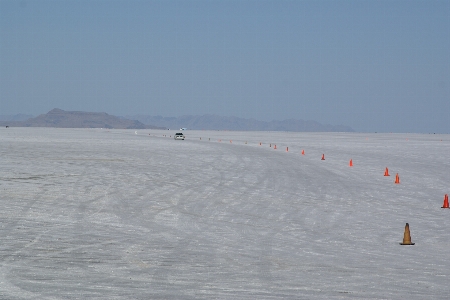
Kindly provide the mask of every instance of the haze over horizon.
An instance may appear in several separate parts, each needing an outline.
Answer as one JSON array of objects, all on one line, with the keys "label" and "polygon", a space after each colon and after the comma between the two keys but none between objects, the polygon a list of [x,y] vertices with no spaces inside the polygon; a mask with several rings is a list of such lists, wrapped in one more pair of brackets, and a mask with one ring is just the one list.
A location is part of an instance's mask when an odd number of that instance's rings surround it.
[{"label": "haze over horizon", "polygon": [[292,119],[312,120],[325,124],[349,126],[360,132],[385,132],[450,133],[450,1],[135,1],[43,1],[19,1],[1,0],[0,5],[0,115],[24,114],[39,115],[56,108],[71,111],[105,112],[112,115],[145,115],[170,117],[207,114],[248,118],[265,121]]}]

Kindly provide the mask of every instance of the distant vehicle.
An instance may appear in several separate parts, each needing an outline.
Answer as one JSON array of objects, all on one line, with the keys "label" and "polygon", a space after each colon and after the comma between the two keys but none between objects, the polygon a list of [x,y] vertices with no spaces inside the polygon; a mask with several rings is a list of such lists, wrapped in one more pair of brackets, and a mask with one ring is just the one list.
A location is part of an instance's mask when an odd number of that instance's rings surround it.
[{"label": "distant vehicle", "polygon": [[188,128],[180,128],[180,130],[186,130]]},{"label": "distant vehicle", "polygon": [[185,139],[185,135],[184,137],[183,133],[177,133],[174,135],[174,139],[177,140],[179,139],[183,140]]}]

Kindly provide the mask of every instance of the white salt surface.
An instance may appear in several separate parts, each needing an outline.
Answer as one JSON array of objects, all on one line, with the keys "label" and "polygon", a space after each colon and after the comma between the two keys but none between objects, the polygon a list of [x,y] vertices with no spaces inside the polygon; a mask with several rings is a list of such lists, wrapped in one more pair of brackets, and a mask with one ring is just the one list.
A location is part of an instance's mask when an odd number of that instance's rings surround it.
[{"label": "white salt surface", "polygon": [[[342,299],[448,299],[450,290],[450,209],[442,209],[444,194],[450,194],[450,135],[258,132],[185,131],[186,140],[173,140],[174,131],[23,128],[0,128],[0,299],[11,299]],[[414,246],[401,246],[405,225],[408,221]],[[393,184],[397,172],[400,177],[400,184]],[[383,177],[386,166],[392,176]],[[355,166],[348,167],[350,158]]]}]

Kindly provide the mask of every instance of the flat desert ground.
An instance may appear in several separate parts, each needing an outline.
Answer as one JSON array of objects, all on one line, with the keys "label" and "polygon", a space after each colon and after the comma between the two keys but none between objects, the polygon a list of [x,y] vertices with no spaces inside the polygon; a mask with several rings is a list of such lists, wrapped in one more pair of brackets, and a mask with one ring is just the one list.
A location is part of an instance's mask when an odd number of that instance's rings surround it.
[{"label": "flat desert ground", "polygon": [[[186,140],[173,140],[174,131],[144,130],[26,128],[0,128],[0,299],[450,299],[450,209],[442,209],[444,194],[450,194],[450,136],[433,134],[325,133],[204,131],[185,130]],[[409,226],[413,245],[401,246],[406,222]],[[399,173],[400,184],[393,183]],[[391,176],[383,176],[387,167]]]}]

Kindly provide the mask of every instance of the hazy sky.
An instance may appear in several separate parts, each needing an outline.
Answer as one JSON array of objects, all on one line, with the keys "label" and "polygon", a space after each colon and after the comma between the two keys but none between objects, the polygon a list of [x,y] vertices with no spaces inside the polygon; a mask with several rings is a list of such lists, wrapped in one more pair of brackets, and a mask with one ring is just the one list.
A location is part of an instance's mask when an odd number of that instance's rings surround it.
[{"label": "hazy sky", "polygon": [[134,1],[130,0],[110,1],[42,1],[16,1],[0,0],[0,115],[23,113],[37,115],[53,109],[105,112],[115,115],[141,114],[171,116],[213,114],[265,120],[301,119],[336,125],[347,125],[358,131],[376,132],[423,132],[450,133],[450,1],[391,1],[246,1]]}]

